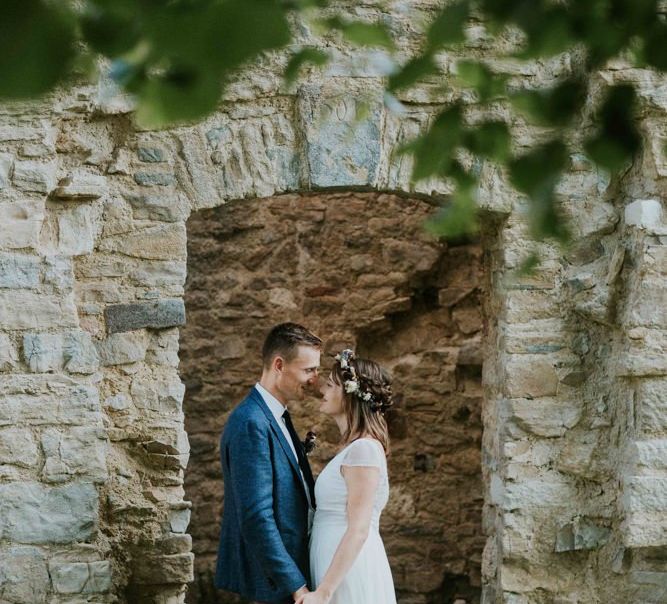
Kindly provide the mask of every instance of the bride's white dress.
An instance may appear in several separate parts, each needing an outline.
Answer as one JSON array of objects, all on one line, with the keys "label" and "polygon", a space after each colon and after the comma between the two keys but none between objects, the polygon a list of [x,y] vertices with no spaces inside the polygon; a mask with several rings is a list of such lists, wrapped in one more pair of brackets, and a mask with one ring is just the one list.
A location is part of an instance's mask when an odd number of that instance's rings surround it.
[{"label": "bride's white dress", "polygon": [[310,557],[312,580],[315,586],[319,585],[331,563],[337,548],[347,528],[347,487],[340,466],[370,466],[380,468],[380,480],[375,498],[369,535],[358,556],[342,582],[333,594],[330,604],[397,604],[391,572],[379,529],[380,515],[388,500],[389,492],[386,458],[381,444],[377,440],[363,438],[352,442],[337,454],[324,469],[316,481],[315,490],[317,505],[310,540]]}]

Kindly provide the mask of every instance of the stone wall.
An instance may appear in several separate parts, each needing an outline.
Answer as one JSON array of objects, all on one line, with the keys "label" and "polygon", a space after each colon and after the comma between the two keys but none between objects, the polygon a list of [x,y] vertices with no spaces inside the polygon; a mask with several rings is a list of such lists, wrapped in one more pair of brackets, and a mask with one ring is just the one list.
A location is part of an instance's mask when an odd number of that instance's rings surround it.
[{"label": "stone wall", "polygon": [[[297,42],[329,45],[335,60],[324,72],[310,71],[297,89],[286,89],[279,75],[286,56],[270,56],[229,88],[218,111],[201,123],[161,132],[142,131],[133,124],[130,99],[117,95],[109,83],[75,85],[41,101],[0,106],[0,598],[9,602],[182,602],[194,569],[190,538],[186,533],[190,512],[183,485],[189,451],[182,408],[184,389],[178,370],[179,327],[185,324],[186,220],[192,211],[217,207],[230,200],[267,198],[282,193],[342,188],[446,198],[451,186],[439,181],[411,184],[409,159],[394,152],[429,121],[441,105],[461,96],[470,120],[490,115],[510,119],[517,153],[550,134],[530,127],[500,102],[491,109],[478,107],[474,96],[432,81],[402,96],[406,110],[398,115],[383,107],[377,53],[352,50],[336,40],[318,41],[303,27]],[[644,149],[627,172],[612,181],[575,153],[559,191],[576,236],[569,251],[528,242],[524,200],[512,191],[501,172],[488,162],[479,165],[485,263],[487,335],[483,348],[482,465],[484,489],[483,526],[487,538],[482,559],[482,602],[507,604],[664,602],[667,500],[664,455],[667,434],[664,201],[667,193],[666,121],[667,82],[651,73],[617,61],[595,74],[591,103],[610,83],[636,82]],[[494,49],[477,23],[471,22],[461,55],[487,58],[490,68],[508,73],[513,88],[549,84],[573,68],[568,55],[533,65],[491,58]],[[389,9],[369,3],[353,7],[360,18],[382,18],[397,36],[400,52],[408,55],[418,46],[421,20],[431,14],[435,3],[416,1]],[[535,248],[543,260],[536,275],[521,275],[516,269]],[[375,352],[372,340],[359,337],[359,345]],[[442,54],[443,65],[453,65],[458,56]],[[576,135],[591,129],[585,115]],[[368,110],[355,122],[361,104]]]},{"label": "stone wall", "polygon": [[[187,387],[184,404],[185,422],[192,450],[184,488],[194,508],[190,529],[194,542],[196,578],[188,602],[231,602],[231,597],[214,593],[212,585],[223,496],[218,441],[227,416],[261,374],[260,351],[264,336],[273,324],[289,319],[305,323],[325,339],[323,367],[330,368],[333,354],[349,345],[383,363],[394,373],[398,408],[388,416],[393,444],[389,466],[392,489],[382,528],[401,603],[448,602],[459,596],[470,602],[479,602],[481,554],[484,542],[481,526],[482,485],[481,480],[481,249],[476,243],[447,246],[426,235],[422,225],[434,208],[423,201],[389,195],[344,193],[302,196],[290,195],[255,201],[239,201],[191,215],[188,224],[188,275],[185,298],[188,320],[181,337],[181,374]],[[317,399],[290,410],[301,433],[314,428],[321,444],[311,458],[316,474],[337,451],[338,429],[317,412]]]}]

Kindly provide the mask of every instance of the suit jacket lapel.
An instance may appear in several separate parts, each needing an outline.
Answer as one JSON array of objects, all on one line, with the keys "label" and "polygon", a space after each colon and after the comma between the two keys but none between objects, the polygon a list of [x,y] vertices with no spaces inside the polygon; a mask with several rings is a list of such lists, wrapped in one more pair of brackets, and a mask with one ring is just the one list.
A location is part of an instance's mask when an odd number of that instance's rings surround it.
[{"label": "suit jacket lapel", "polygon": [[305,496],[305,487],[300,468],[294,454],[285,437],[275,417],[263,400],[257,389],[253,387],[250,395],[252,399],[262,410],[269,421],[270,425],[291,465],[301,486]]}]

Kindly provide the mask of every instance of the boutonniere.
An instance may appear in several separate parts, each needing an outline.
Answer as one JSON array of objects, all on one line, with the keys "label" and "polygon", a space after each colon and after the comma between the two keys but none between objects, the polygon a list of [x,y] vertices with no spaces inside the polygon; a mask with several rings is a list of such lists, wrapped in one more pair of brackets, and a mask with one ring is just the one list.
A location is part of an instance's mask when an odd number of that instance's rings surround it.
[{"label": "boutonniere", "polygon": [[316,442],[317,436],[315,432],[309,431],[307,434],[305,439],[303,443],[306,456],[309,455],[317,446]]}]

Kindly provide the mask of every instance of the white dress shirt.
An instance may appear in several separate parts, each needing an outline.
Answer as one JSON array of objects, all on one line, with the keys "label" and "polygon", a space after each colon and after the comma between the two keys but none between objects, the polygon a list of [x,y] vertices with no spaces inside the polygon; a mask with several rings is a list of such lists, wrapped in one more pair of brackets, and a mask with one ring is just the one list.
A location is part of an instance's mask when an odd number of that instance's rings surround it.
[{"label": "white dress shirt", "polygon": [[312,502],[310,499],[310,494],[309,489],[302,472],[298,464],[298,457],[291,437],[284,420],[283,415],[287,408],[266,389],[258,383],[254,386],[260,394],[263,400],[276,419],[281,430],[293,454],[300,472],[309,505],[309,528],[312,524],[313,510]]}]

